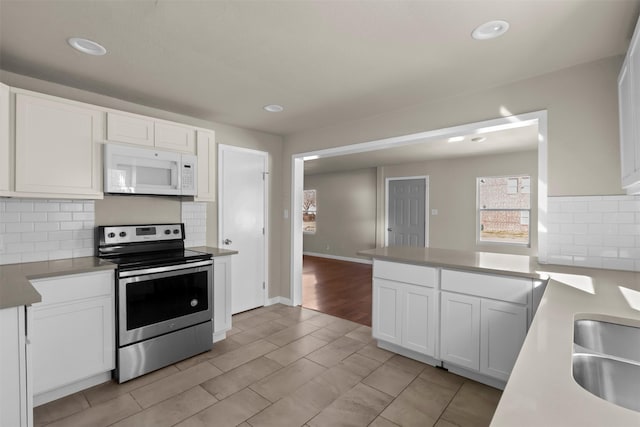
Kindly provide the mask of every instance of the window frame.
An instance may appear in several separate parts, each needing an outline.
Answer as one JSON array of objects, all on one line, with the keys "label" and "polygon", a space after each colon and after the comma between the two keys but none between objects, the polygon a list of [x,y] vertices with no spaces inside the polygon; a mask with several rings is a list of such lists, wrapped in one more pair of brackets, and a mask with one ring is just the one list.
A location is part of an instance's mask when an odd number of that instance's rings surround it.
[{"label": "window frame", "polygon": [[303,189],[303,205],[304,203],[305,197],[305,193],[309,191],[313,191],[315,195],[314,196],[315,204],[314,202],[315,209],[315,213],[316,217],[315,222],[315,227],[313,231],[306,231],[304,227],[305,222],[304,219],[304,215],[309,212],[308,210],[304,210],[304,207],[302,210],[303,219],[302,220],[302,226],[303,236],[304,234],[311,235],[315,235],[317,232],[318,227],[317,222],[318,203],[317,194],[317,189]]},{"label": "window frame", "polygon": [[[485,245],[490,246],[513,246],[531,248],[531,241],[532,199],[531,182],[532,178],[530,174],[510,174],[508,175],[484,176],[476,177],[476,245],[479,246]],[[529,209],[514,208],[494,209],[482,209],[480,205],[480,194],[479,187],[481,179],[494,178],[515,178],[513,177],[520,178],[529,177]],[[494,212],[508,212],[513,211],[524,212],[528,212],[528,216],[529,222],[527,235],[528,239],[526,243],[522,242],[507,242],[485,241],[481,240],[481,211]]]}]

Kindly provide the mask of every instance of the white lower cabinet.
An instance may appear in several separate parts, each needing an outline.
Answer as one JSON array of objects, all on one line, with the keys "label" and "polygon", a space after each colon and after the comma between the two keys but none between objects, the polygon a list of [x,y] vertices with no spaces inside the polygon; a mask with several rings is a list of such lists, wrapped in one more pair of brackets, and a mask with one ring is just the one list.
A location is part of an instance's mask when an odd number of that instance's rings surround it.
[{"label": "white lower cabinet", "polygon": [[29,427],[33,425],[32,412],[32,398],[30,378],[30,373],[28,368],[30,353],[30,346],[27,338],[25,306],[0,309],[0,426]]},{"label": "white lower cabinet", "polygon": [[443,292],[441,292],[441,338],[440,355],[441,359],[475,371],[479,370],[480,364],[480,298]]},{"label": "white lower cabinet", "polygon": [[109,379],[111,370],[115,368],[114,274],[112,270],[100,272],[33,280],[32,283],[42,297],[42,302],[32,305],[30,316],[32,320],[31,339],[33,350],[33,387],[34,401],[36,405],[44,403]]},{"label": "white lower cabinet", "polygon": [[226,332],[232,328],[231,297],[231,256],[226,256],[222,257],[214,257],[213,300],[213,342],[220,341],[226,337]]},{"label": "white lower cabinet", "polygon": [[487,375],[506,381],[509,377],[525,338],[527,331],[527,307],[510,303],[483,299],[481,303],[480,352],[480,372]]},{"label": "white lower cabinet", "polygon": [[440,351],[441,359],[471,371],[503,381],[507,381],[525,338],[528,328],[532,299],[533,282],[531,279],[447,270],[442,270],[441,283],[441,344]]},{"label": "white lower cabinet", "polygon": [[[433,268],[406,264],[394,263],[375,260],[374,265],[373,292],[372,336],[377,339],[429,357],[436,357],[437,328],[438,314],[437,293],[433,287],[437,281],[437,270]],[[389,280],[393,276],[400,280]]]},{"label": "white lower cabinet", "polygon": [[372,298],[373,302],[372,319],[372,336],[377,339],[385,341],[394,344],[401,344],[401,331],[402,305],[403,299],[401,295],[403,286],[401,283],[389,281],[385,279],[373,278],[373,293]]}]

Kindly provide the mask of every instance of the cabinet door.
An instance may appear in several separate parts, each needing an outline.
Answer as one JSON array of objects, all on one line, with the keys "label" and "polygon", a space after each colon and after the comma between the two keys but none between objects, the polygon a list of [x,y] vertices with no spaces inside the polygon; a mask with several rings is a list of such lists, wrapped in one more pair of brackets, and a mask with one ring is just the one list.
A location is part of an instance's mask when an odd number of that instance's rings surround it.
[{"label": "cabinet door", "polygon": [[166,122],[155,122],[155,146],[161,148],[165,148],[173,150],[191,153],[195,153],[195,133],[194,128]]},{"label": "cabinet door", "polygon": [[16,96],[16,191],[51,194],[97,196],[101,195],[99,171],[99,148],[96,143],[101,131],[102,116],[99,111],[73,104],[55,100],[36,97],[19,93]]},{"label": "cabinet door", "polygon": [[10,96],[9,87],[1,83],[0,84],[0,196],[2,192],[8,192],[10,189],[10,172],[12,169],[11,165],[10,144],[10,128],[9,124],[10,106]]},{"label": "cabinet door", "polygon": [[197,186],[198,190],[197,201],[215,201],[216,189],[216,166],[215,132],[211,131],[199,130],[196,133],[196,152],[198,160],[197,170],[198,172],[198,181]]},{"label": "cabinet door", "polygon": [[114,310],[113,297],[99,297],[67,303],[45,305],[35,304],[33,310],[33,329],[32,333],[34,382],[34,395],[53,390],[100,373],[111,371],[115,367],[114,320]]},{"label": "cabinet door", "polygon": [[402,299],[402,285],[398,283],[378,278],[373,278],[373,293],[372,297],[373,301],[372,320],[372,336],[377,339],[383,340],[395,344],[401,345]]},{"label": "cabinet door", "polygon": [[27,379],[27,358],[26,353],[27,349],[25,325],[25,306],[0,309],[0,335],[1,339],[0,364],[0,426],[16,426],[25,427],[31,425],[31,419],[32,410]]},{"label": "cabinet door", "polygon": [[479,360],[480,320],[480,298],[470,296],[441,292],[441,344],[440,355],[443,360],[477,371],[480,366]]},{"label": "cabinet door", "polygon": [[636,152],[637,150],[635,138],[635,124],[633,120],[634,113],[633,110],[631,77],[629,60],[627,61],[622,69],[618,83],[620,135],[621,153],[621,162],[622,186],[627,187],[635,183],[636,177]]},{"label": "cabinet door", "polygon": [[231,256],[219,257],[214,258],[213,299],[213,321],[214,341],[224,338],[224,333],[232,328],[231,302]]},{"label": "cabinet door", "polygon": [[436,318],[435,314],[436,310],[435,292],[433,289],[420,286],[410,285],[403,285],[404,289],[403,296],[404,302],[403,307],[402,340],[402,346],[420,353],[435,357],[435,352]]},{"label": "cabinet door", "polygon": [[480,361],[480,368],[481,373],[506,381],[509,377],[525,338],[527,330],[527,310],[525,306],[490,300],[481,300]]},{"label": "cabinet door", "polygon": [[152,119],[139,116],[107,112],[107,141],[120,142],[146,146],[154,146],[154,122]]},{"label": "cabinet door", "polygon": [[632,97],[629,101],[630,105],[630,116],[631,120],[628,124],[631,141],[635,148],[635,181],[640,180],[640,20],[639,22],[632,43],[629,49],[629,54],[628,61],[630,70],[629,75],[630,85],[627,96]]}]

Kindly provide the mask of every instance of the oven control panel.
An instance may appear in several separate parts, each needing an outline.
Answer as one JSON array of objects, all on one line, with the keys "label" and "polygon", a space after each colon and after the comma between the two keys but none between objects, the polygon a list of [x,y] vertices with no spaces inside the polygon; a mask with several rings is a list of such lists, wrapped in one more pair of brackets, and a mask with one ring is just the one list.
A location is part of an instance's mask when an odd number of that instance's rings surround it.
[{"label": "oven control panel", "polygon": [[183,240],[183,228],[182,224],[157,224],[155,225],[112,226],[104,226],[103,233],[104,243],[108,245],[115,244],[131,243],[155,241],[178,240]]}]

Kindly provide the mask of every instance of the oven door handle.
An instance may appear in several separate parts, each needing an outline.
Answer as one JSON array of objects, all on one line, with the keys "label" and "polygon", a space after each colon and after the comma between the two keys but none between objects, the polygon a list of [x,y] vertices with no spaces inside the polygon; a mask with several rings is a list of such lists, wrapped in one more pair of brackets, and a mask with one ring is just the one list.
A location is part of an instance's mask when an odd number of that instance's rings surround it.
[{"label": "oven door handle", "polygon": [[203,266],[208,266],[213,264],[213,260],[207,260],[205,261],[189,262],[177,265],[173,265],[158,267],[119,272],[119,277],[122,278],[128,277],[145,275],[157,273],[161,273]]}]

